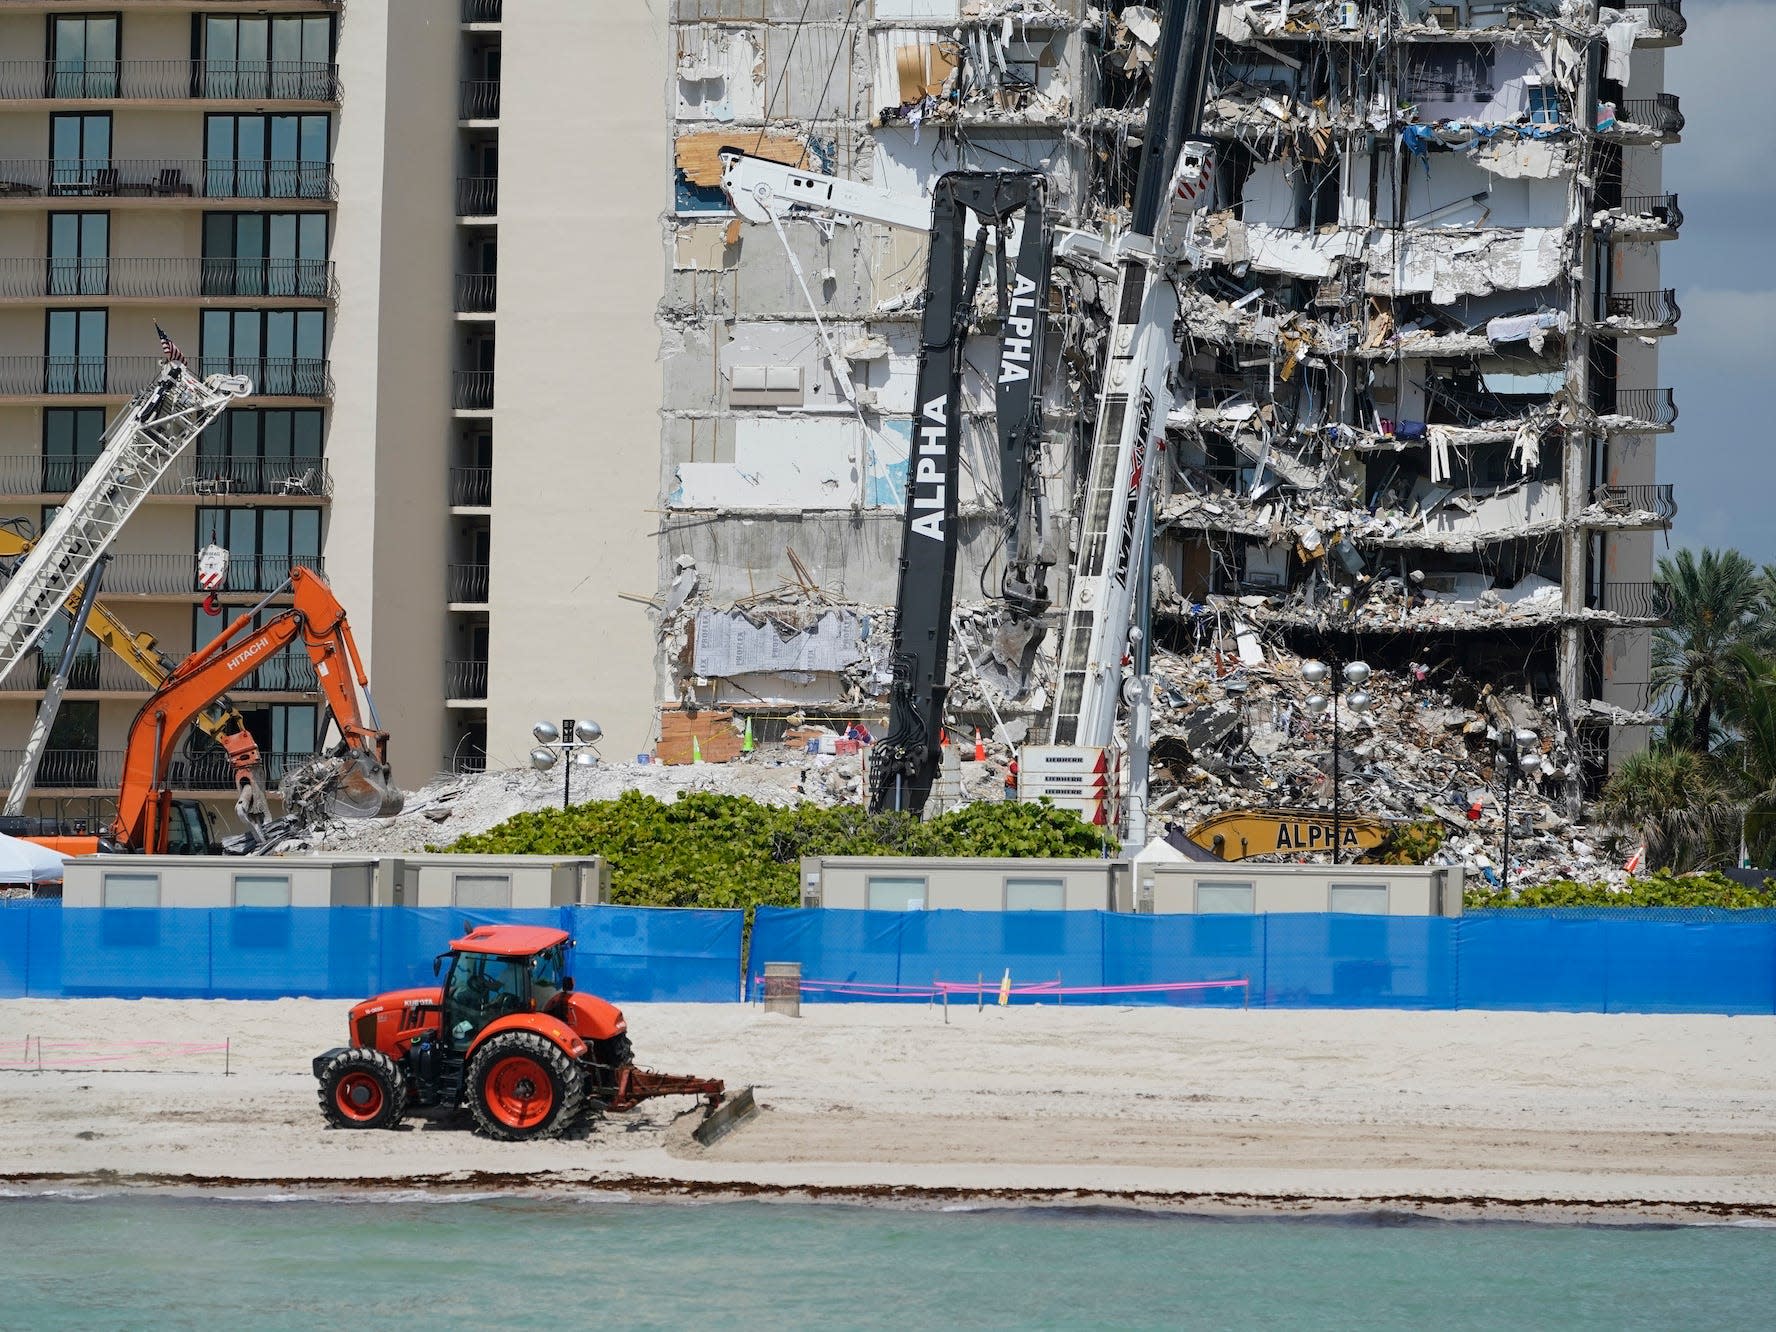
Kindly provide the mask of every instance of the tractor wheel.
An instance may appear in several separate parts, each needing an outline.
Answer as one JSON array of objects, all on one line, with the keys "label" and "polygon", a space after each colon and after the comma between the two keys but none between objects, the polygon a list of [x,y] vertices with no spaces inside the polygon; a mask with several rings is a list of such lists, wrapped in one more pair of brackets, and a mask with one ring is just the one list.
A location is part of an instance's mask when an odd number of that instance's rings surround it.
[{"label": "tractor wheel", "polygon": [[343,1051],[327,1064],[320,1075],[319,1102],[325,1118],[336,1127],[358,1129],[394,1128],[405,1111],[406,1092],[405,1077],[400,1067],[379,1050],[359,1047]]},{"label": "tractor wheel", "polygon": [[595,1061],[614,1070],[633,1061],[632,1045],[626,1034],[620,1034],[607,1040],[593,1042],[592,1048]]},{"label": "tractor wheel", "polygon": [[467,1072],[468,1102],[480,1131],[497,1140],[514,1141],[557,1137],[577,1121],[584,1107],[585,1087],[583,1068],[551,1040],[530,1031],[505,1031],[489,1038],[472,1057]]}]

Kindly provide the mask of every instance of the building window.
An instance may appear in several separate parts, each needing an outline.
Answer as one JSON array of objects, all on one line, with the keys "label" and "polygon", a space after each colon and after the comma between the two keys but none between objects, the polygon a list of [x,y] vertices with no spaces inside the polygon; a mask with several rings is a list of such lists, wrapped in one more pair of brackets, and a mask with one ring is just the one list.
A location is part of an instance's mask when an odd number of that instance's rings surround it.
[{"label": "building window", "polygon": [[101,905],[105,907],[158,907],[160,903],[160,875],[151,873],[104,871],[101,875]]},{"label": "building window", "polygon": [[512,894],[511,876],[507,874],[488,874],[454,873],[452,877],[452,902],[455,907],[494,909],[510,907]]},{"label": "building window", "polygon": [[1252,882],[1197,881],[1196,886],[1196,913],[1201,914],[1253,914],[1255,910],[1255,886]]},{"label": "building window", "polygon": [[48,295],[104,295],[108,289],[108,266],[109,214],[102,212],[53,212],[49,215],[48,238]]},{"label": "building window", "polygon": [[234,407],[215,420],[198,439],[197,479],[220,490],[232,489],[251,494],[324,494],[322,472],[324,413],[320,408],[262,409]]},{"label": "building window", "polygon": [[212,15],[199,19],[202,57],[201,95],[210,98],[326,100],[332,97],[333,23],[332,15]]},{"label": "building window", "polygon": [[920,911],[926,909],[927,881],[924,876],[868,876],[866,883],[866,909],[894,911]]},{"label": "building window", "polygon": [[75,789],[93,788],[100,785],[98,741],[99,737],[99,706],[97,702],[64,700],[55,717],[37,775],[37,784],[42,788]]},{"label": "building window", "polygon": [[203,228],[203,295],[225,295],[326,297],[329,293],[326,264],[328,240],[327,218],[324,213],[205,213]]},{"label": "building window", "polygon": [[102,449],[102,437],[105,426],[104,408],[82,407],[78,408],[49,408],[44,411],[44,437],[41,488],[44,493],[61,493],[73,490]]},{"label": "building window", "polygon": [[118,59],[119,21],[116,15],[79,15],[52,18],[49,26],[50,96],[60,98],[113,98],[118,94]]},{"label": "building window", "polygon": [[204,310],[201,318],[200,355],[203,374],[244,374],[253,380],[256,392],[263,395],[323,396],[325,389],[324,369],[326,314],[324,310]]},{"label": "building window", "polygon": [[281,587],[296,566],[318,568],[321,538],[321,517],[318,508],[221,508],[203,507],[197,511],[195,549],[213,542],[226,548],[230,555],[226,586],[227,590],[269,592]]},{"label": "building window", "polygon": [[330,115],[320,114],[208,115],[205,127],[205,195],[211,197],[325,198],[329,195]]},{"label": "building window", "polygon": [[45,392],[102,394],[106,388],[107,310],[49,310],[46,315],[46,335]]},{"label": "building window", "polygon": [[51,159],[50,190],[51,195],[81,195],[95,192],[102,185],[101,174],[115,176],[111,169],[111,113],[95,113],[64,113],[51,115],[50,154]]},{"label": "building window", "polygon": [[233,878],[233,905],[237,907],[262,908],[289,908],[292,904],[291,876],[275,874],[235,874]]},{"label": "building window", "polygon": [[1065,909],[1065,883],[1061,878],[1006,878],[1004,885],[1004,909],[1008,911],[1056,911]]},{"label": "building window", "polygon": [[1342,884],[1334,883],[1330,885],[1329,909],[1332,913],[1384,915],[1389,914],[1389,890],[1387,884]]}]

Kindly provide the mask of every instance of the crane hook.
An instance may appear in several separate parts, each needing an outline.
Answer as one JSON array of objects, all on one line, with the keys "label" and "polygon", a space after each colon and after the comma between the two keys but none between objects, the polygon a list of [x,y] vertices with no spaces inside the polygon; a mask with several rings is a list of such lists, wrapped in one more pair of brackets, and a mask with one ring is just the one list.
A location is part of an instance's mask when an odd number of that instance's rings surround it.
[{"label": "crane hook", "polygon": [[204,596],[200,604],[206,614],[213,617],[218,616],[222,613],[222,608],[214,592],[210,592]]}]

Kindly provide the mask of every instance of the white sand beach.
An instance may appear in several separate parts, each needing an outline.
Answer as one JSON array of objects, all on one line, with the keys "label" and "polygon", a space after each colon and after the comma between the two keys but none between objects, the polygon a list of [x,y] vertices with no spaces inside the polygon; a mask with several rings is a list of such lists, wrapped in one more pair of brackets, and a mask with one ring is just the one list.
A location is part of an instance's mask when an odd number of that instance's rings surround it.
[{"label": "white sand beach", "polygon": [[[686,1101],[664,1101],[600,1120],[576,1140],[517,1145],[486,1141],[458,1123],[411,1118],[393,1133],[329,1130],[318,1111],[310,1057],[344,1040],[344,1001],[17,1000],[0,1002],[0,1177],[8,1186],[609,1188],[637,1194],[732,1193],[918,1201],[1127,1202],[1150,1206],[1302,1208],[1400,1206],[1454,1213],[1776,1218],[1776,1019],[1753,1017],[1019,1007],[986,1009],[859,1005],[808,1006],[799,1020],[736,1005],[635,1005],[627,1008],[639,1064],[754,1086],[763,1114],[708,1150],[692,1142]],[[46,1071],[34,1065],[33,1037],[44,1039]],[[106,1072],[65,1067],[105,1058]],[[119,1050],[126,1040],[169,1043]]]}]

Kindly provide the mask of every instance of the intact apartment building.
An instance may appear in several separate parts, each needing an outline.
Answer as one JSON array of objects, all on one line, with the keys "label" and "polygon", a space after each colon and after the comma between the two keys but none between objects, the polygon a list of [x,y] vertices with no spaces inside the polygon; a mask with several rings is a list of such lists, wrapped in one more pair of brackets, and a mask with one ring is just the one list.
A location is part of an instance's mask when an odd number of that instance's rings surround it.
[{"label": "intact apartment building", "polygon": [[[1562,700],[1565,750],[1586,786],[1646,740],[1654,544],[1676,513],[1671,488],[1656,483],[1655,447],[1678,413],[1658,373],[1658,347],[1681,313],[1659,278],[1659,248],[1682,223],[1659,167],[1683,127],[1662,63],[1685,29],[1677,0],[1361,0],[1225,0],[1221,8],[1204,134],[1217,145],[1216,188],[1195,234],[1208,263],[1185,297],[1177,387],[1159,479],[1155,636],[1174,653],[1237,656],[1239,638],[1405,673],[1417,663]],[[842,717],[884,702],[923,267],[921,238],[874,224],[792,214],[778,227],[741,223],[727,211],[710,163],[723,142],[913,195],[955,168],[1043,170],[1062,224],[1113,229],[1127,213],[1154,52],[1150,10],[1080,0],[679,0],[673,22],[675,177],[662,322],[665,389],[662,699],[685,706]],[[1033,656],[1004,632],[990,600],[1003,521],[993,459],[991,328],[971,346],[953,700],[965,725],[1018,720],[1043,739],[1054,681],[1054,631]],[[1061,606],[1109,292],[1089,273],[1057,264],[1051,311],[1045,480],[1062,537],[1052,588]]]},{"label": "intact apartment building", "polygon": [[[103,604],[174,663],[248,608],[275,615],[292,565],[320,570],[343,602],[364,653],[399,780],[412,786],[443,770],[522,762],[536,719],[595,716],[616,755],[644,750],[653,727],[653,635],[642,604],[653,596],[659,381],[653,318],[660,291],[665,25],[645,8],[550,0],[259,0],[251,5],[195,0],[0,0],[0,517],[26,536],[40,529],[92,461],[105,423],[156,370],[159,323],[200,371],[246,374],[256,385],[176,467],[122,532],[103,582]],[[29,810],[106,819],[128,729],[149,687],[90,642],[81,650]],[[266,752],[271,782],[325,741],[325,705],[301,650],[260,666],[232,695]],[[0,684],[0,784],[9,781],[66,628]],[[173,774],[180,794],[231,802],[227,764],[198,736]],[[195,581],[195,552],[213,540],[232,552],[220,617],[205,613]]]}]

